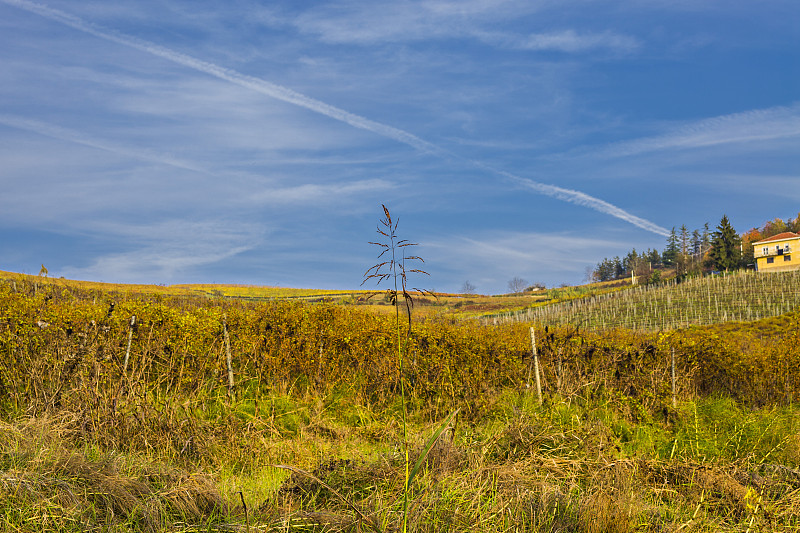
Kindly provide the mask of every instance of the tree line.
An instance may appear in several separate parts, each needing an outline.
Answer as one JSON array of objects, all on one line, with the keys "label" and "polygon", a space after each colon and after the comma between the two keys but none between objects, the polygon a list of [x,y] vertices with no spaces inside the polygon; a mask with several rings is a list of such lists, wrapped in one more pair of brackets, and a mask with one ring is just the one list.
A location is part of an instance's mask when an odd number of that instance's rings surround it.
[{"label": "tree line", "polygon": [[708,222],[701,228],[690,232],[685,224],[676,230],[674,226],[668,235],[665,248],[662,252],[652,248],[640,253],[633,249],[623,257],[604,258],[592,271],[590,277],[592,281],[611,281],[632,276],[647,283],[656,283],[661,280],[662,272],[666,270],[674,270],[676,276],[681,277],[700,274],[710,271],[729,271],[744,268],[754,268],[755,263],[753,243],[784,232],[800,233],[800,212],[797,217],[784,220],[777,218],[767,222],[761,228],[753,228],[741,234],[737,233],[730,223],[728,217],[724,214],[714,232],[710,230]]}]

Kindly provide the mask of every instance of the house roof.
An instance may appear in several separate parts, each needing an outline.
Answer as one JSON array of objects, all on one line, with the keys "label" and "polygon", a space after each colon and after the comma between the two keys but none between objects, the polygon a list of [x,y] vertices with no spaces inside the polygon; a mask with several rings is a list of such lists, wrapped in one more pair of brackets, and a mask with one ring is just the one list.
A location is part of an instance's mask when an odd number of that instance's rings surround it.
[{"label": "house roof", "polygon": [[800,238],[800,234],[795,233],[791,232],[785,232],[778,234],[763,240],[759,241],[753,243],[754,246],[763,243],[775,241],[783,240],[787,239]]}]

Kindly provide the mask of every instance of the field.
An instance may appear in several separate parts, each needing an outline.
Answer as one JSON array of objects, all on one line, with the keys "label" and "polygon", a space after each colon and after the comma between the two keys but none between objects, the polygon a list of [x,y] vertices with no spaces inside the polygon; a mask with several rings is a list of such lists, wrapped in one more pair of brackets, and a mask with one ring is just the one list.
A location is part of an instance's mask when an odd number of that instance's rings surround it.
[{"label": "field", "polygon": [[[85,293],[94,292],[120,297],[159,295],[172,298],[215,299],[251,302],[267,302],[277,300],[299,300],[312,303],[333,303],[366,308],[377,313],[394,314],[394,309],[389,300],[386,290],[375,290],[374,286],[366,286],[358,291],[305,289],[259,286],[195,284],[169,285],[145,285],[119,284],[59,279],[0,271],[0,278],[11,284],[30,285],[36,289],[49,287],[53,290],[79,290]],[[418,304],[414,314],[428,317],[471,318],[501,314],[505,316],[539,305],[614,292],[630,284],[628,280],[598,283],[578,287],[555,288],[541,291],[496,296],[437,293],[433,295],[416,295],[415,300]]]},{"label": "field", "polygon": [[[800,413],[794,401],[800,388],[800,313],[773,308],[774,317],[745,322],[651,332],[539,322],[499,321],[496,325],[458,314],[481,298],[452,295],[420,306],[407,338],[403,319],[397,323],[380,293],[367,305],[357,293],[327,300],[320,290],[247,300],[227,286],[202,295],[189,288],[107,287],[11,274],[0,285],[0,531],[401,531],[405,514],[409,531],[793,531],[800,528]],[[535,300],[565,300],[585,291],[498,299],[509,308],[529,307]],[[543,399],[539,404],[531,346],[531,324],[535,335]],[[722,301],[727,278],[708,291]],[[407,464],[420,466],[409,486],[405,486]],[[257,293],[256,288],[242,288],[242,296]]]}]

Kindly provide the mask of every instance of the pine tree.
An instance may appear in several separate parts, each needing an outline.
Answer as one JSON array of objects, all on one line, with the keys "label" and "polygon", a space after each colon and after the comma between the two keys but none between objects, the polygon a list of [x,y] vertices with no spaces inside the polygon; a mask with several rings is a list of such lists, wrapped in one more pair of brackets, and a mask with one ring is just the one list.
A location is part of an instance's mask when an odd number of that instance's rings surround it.
[{"label": "pine tree", "polygon": [[700,257],[702,244],[701,235],[700,231],[696,229],[692,232],[691,245],[691,252],[695,260],[696,260]]},{"label": "pine tree", "polygon": [[648,249],[647,258],[650,264],[651,268],[656,268],[661,265],[661,260],[662,262],[661,256],[657,249],[651,249],[653,250]]},{"label": "pine tree", "polygon": [[680,252],[683,256],[688,255],[689,247],[689,231],[686,225],[684,223],[680,228]]},{"label": "pine tree", "polygon": [[625,257],[623,260],[623,265],[626,275],[630,275],[630,274],[635,272],[637,265],[638,267],[639,257],[634,247]]},{"label": "pine tree", "polygon": [[728,271],[739,267],[741,262],[741,240],[739,236],[731,225],[726,215],[724,215],[712,236],[710,258],[712,264],[716,269]]},{"label": "pine tree", "polygon": [[670,267],[675,265],[679,252],[678,237],[674,226],[672,227],[667,242],[667,246],[662,255],[662,260],[664,265]]},{"label": "pine tree", "polygon": [[624,277],[625,271],[623,264],[619,256],[615,256],[612,262],[614,271],[614,279],[618,279]]}]

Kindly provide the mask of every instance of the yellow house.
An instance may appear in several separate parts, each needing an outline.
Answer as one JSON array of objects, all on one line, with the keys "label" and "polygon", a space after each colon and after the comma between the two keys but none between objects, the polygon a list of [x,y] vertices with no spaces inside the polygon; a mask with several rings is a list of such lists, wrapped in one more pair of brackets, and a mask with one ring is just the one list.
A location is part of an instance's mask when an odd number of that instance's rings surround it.
[{"label": "yellow house", "polygon": [[789,232],[785,232],[754,243],[753,244],[757,270],[764,272],[774,272],[800,269],[800,234]]}]

